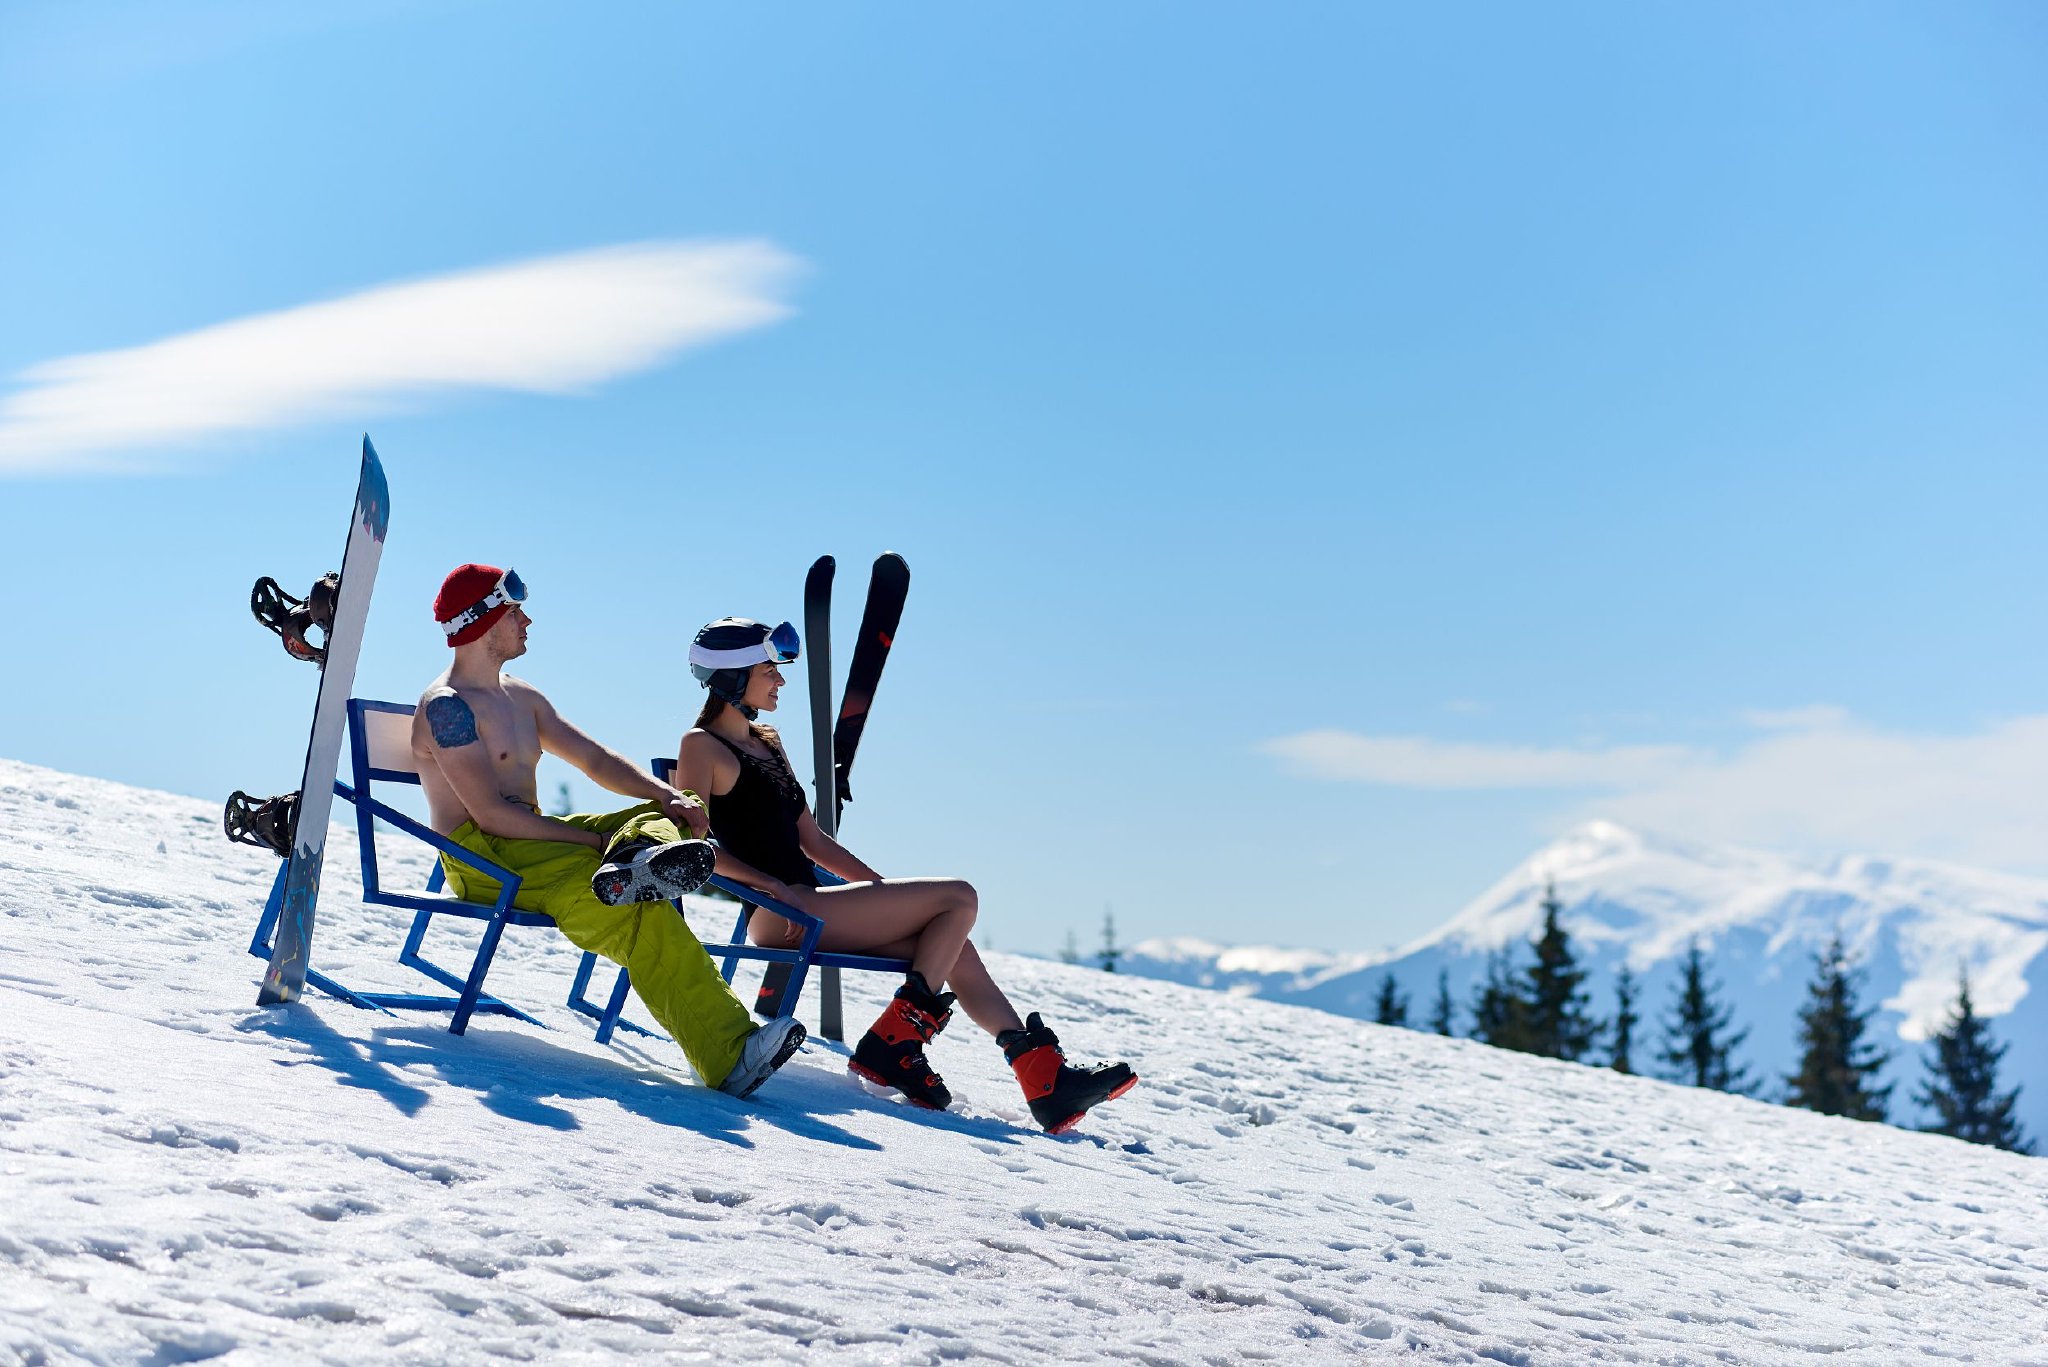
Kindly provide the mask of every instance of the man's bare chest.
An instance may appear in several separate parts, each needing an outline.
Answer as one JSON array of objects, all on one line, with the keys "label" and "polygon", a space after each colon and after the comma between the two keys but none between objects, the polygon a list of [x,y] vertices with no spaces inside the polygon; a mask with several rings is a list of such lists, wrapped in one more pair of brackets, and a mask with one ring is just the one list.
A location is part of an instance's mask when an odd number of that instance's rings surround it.
[{"label": "man's bare chest", "polygon": [[505,699],[487,699],[473,705],[476,719],[478,741],[485,746],[494,767],[500,770],[530,769],[537,764],[541,751],[537,723],[531,709],[520,707]]}]

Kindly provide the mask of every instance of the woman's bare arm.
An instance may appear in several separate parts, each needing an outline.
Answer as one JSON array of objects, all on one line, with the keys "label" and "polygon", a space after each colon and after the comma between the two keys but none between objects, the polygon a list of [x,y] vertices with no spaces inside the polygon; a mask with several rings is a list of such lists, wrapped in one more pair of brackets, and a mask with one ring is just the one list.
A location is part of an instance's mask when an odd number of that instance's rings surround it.
[{"label": "woman's bare arm", "polygon": [[806,809],[798,820],[798,834],[802,850],[816,865],[849,882],[881,881],[882,875],[857,857],[819,827],[810,811]]}]

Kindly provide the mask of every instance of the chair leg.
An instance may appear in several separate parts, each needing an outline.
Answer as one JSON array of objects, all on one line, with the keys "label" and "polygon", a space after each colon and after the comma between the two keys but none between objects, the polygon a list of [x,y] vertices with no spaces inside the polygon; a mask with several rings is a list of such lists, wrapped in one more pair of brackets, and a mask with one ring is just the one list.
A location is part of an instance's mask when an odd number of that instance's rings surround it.
[{"label": "chair leg", "polygon": [[449,1032],[458,1035],[464,1034],[481,994],[481,989],[506,923],[502,917],[494,917],[487,925],[475,960],[456,1007]]},{"label": "chair leg", "polygon": [[[272,952],[271,939],[277,921],[281,913],[283,894],[289,868],[289,861],[283,861],[280,866],[250,945],[250,955],[268,960]],[[727,974],[729,980],[732,973],[729,966]]]},{"label": "chair leg", "polygon": [[416,914],[400,955],[400,962],[413,967],[423,944],[424,936],[428,929],[433,915],[432,911],[423,909]]},{"label": "chair leg", "polygon": [[[734,930],[730,942],[736,945],[746,943],[751,917],[755,909],[753,904],[742,901]],[[723,976],[728,985],[732,982],[739,959],[737,955],[726,955],[723,959]],[[682,908],[678,902],[677,907],[680,914]]]},{"label": "chair leg", "polygon": [[576,974],[573,979],[567,1004],[573,1009],[584,1011],[589,1008],[585,998],[598,956],[589,951],[584,951],[581,956]]},{"label": "chair leg", "polygon": [[602,1046],[608,1044],[618,1025],[630,984],[629,970],[621,967],[599,1025],[595,1041]]},{"label": "chair leg", "polygon": [[[791,968],[791,975],[784,989],[777,1017],[794,1015],[822,933],[822,924],[814,924],[806,930],[799,947],[800,958]],[[839,1042],[844,1029],[827,1037]],[[822,971],[836,974],[836,970],[827,969]]]}]

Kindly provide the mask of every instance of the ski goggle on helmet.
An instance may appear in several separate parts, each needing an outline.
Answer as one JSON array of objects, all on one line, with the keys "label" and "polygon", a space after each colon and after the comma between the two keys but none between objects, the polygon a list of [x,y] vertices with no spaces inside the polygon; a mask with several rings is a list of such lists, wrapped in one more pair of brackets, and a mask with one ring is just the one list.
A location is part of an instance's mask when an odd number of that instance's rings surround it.
[{"label": "ski goggle on helmet", "polygon": [[785,622],[771,629],[762,623],[743,618],[727,618],[707,625],[698,633],[690,648],[689,661],[693,676],[708,686],[715,674],[725,671],[744,671],[761,662],[780,664],[796,661],[800,652],[799,635],[791,623]]},{"label": "ski goggle on helmet", "polygon": [[527,598],[527,588],[515,570],[507,569],[484,597],[442,624],[445,634],[452,639],[500,607],[515,604],[523,604]]}]

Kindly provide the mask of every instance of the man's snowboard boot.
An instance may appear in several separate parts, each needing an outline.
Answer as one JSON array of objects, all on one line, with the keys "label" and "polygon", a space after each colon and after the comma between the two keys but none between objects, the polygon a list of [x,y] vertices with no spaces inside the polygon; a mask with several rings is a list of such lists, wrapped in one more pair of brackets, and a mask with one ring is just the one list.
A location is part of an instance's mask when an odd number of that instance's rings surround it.
[{"label": "man's snowboard boot", "polygon": [[870,1082],[901,1091],[909,1101],[929,1109],[944,1110],[951,1104],[950,1092],[924,1056],[923,1047],[942,1031],[950,1017],[955,994],[933,992],[920,972],[912,971],[887,1007],[860,1040],[848,1064],[849,1071]]},{"label": "man's snowboard boot", "polygon": [[1025,1029],[1002,1031],[996,1038],[1018,1078],[1035,1120],[1049,1133],[1062,1133],[1074,1127],[1092,1107],[1120,1096],[1136,1085],[1138,1078],[1128,1064],[1121,1062],[1077,1068],[1066,1063],[1056,1035],[1044,1024],[1038,1012],[1028,1015]]},{"label": "man's snowboard boot", "polygon": [[623,843],[608,853],[608,857],[591,880],[592,893],[603,903],[610,906],[667,900],[697,891],[711,875],[716,859],[716,848],[707,841],[688,840],[659,844],[645,839]]},{"label": "man's snowboard boot", "polygon": [[806,1039],[806,1029],[791,1017],[780,1017],[756,1028],[745,1040],[739,1057],[718,1089],[739,1098],[748,1097],[795,1053]]}]

